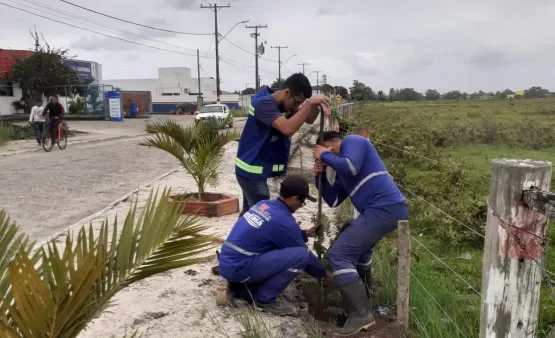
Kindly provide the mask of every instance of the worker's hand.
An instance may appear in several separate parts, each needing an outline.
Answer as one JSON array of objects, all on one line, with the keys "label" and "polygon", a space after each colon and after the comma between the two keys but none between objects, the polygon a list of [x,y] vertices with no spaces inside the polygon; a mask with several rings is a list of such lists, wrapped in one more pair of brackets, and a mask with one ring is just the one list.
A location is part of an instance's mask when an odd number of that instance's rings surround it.
[{"label": "worker's hand", "polygon": [[324,286],[328,286],[332,284],[334,280],[334,277],[333,272],[327,271],[323,281]]},{"label": "worker's hand", "polygon": [[329,97],[325,95],[321,94],[319,94],[311,97],[308,101],[309,104],[314,105],[320,106],[329,107],[330,103]]},{"label": "worker's hand", "polygon": [[313,151],[313,156],[315,160],[319,160],[321,155],[323,152],[327,152],[331,151],[331,148],[327,148],[319,145],[316,145]]},{"label": "worker's hand", "polygon": [[319,160],[317,160],[314,164],[314,169],[313,167],[314,172],[314,176],[318,176],[318,175],[326,170],[326,165],[324,164]]},{"label": "worker's hand", "polygon": [[317,226],[313,226],[313,227],[307,230],[305,230],[306,236],[309,237],[316,237],[317,233]]}]

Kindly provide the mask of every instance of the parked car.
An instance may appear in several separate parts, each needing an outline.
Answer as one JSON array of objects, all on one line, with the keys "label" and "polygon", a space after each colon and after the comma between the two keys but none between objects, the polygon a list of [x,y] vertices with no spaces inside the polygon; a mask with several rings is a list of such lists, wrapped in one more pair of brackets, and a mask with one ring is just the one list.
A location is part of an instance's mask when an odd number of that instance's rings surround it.
[{"label": "parked car", "polygon": [[[196,121],[198,122],[205,121],[211,118],[215,118],[221,122],[225,121],[229,116],[231,112],[228,106],[224,104],[210,104],[202,107],[202,108],[196,116]],[[233,119],[231,118],[228,125],[230,128],[233,127]]]}]

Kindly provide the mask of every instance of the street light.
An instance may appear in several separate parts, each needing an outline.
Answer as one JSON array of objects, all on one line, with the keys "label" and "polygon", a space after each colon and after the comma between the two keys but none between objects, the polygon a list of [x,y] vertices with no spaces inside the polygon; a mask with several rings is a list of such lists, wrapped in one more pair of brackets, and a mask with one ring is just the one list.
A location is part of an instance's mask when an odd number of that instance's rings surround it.
[{"label": "street light", "polygon": [[250,20],[244,20],[246,21],[242,21],[235,24],[225,35],[221,36],[221,37],[219,41],[221,41],[236,27],[241,24],[244,24],[250,22]]},{"label": "street light", "polygon": [[291,56],[290,56],[286,61],[281,64],[285,65],[291,58],[298,56],[300,54],[295,54]]}]

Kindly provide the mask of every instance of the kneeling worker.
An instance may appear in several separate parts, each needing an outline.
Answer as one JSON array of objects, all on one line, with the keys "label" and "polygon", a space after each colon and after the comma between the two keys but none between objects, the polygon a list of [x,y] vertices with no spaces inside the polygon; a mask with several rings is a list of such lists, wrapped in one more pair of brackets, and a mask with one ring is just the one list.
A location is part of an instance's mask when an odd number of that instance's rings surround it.
[{"label": "kneeling worker", "polygon": [[408,219],[408,207],[406,200],[387,171],[375,148],[367,139],[357,135],[350,135],[343,138],[336,131],[328,131],[323,134],[323,146],[317,146],[314,150],[315,165],[314,172],[316,176],[320,173],[325,173],[325,167],[329,166],[336,171],[336,178],[333,187],[324,175],[321,188],[323,198],[330,207],[336,207],[349,197],[360,215],[341,232],[328,251],[329,262],[347,308],[348,318],[343,328],[337,329],[335,333],[346,337],[374,324],[366,288],[371,287],[371,266],[373,249],[380,240],[397,228],[398,221]]},{"label": "kneeling worker", "polygon": [[298,273],[304,270],[314,278],[323,278],[326,274],[326,269],[309,249],[306,244],[308,237],[315,237],[316,229],[312,228],[305,231],[301,230],[292,214],[306,204],[304,200],[315,201],[309,194],[309,184],[305,179],[299,176],[289,176],[281,184],[279,196],[276,200],[264,200],[257,203],[238,219],[233,227],[222,248],[219,259],[220,275],[229,281],[228,291],[232,292],[234,297],[254,302],[259,309],[267,311],[276,315],[290,315],[296,313],[295,308],[284,304],[277,303],[276,299],[296,277]]}]

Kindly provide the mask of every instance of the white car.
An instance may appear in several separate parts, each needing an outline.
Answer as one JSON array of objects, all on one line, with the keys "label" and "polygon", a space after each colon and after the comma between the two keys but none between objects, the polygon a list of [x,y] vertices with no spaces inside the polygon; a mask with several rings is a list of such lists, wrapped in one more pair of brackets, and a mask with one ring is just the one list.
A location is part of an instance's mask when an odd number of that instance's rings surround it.
[{"label": "white car", "polygon": [[[229,107],[224,104],[212,104],[208,105],[205,105],[196,116],[196,122],[207,120],[211,118],[216,118],[221,122],[228,118],[229,114],[231,113]],[[229,128],[233,127],[233,118],[229,123]]]}]

